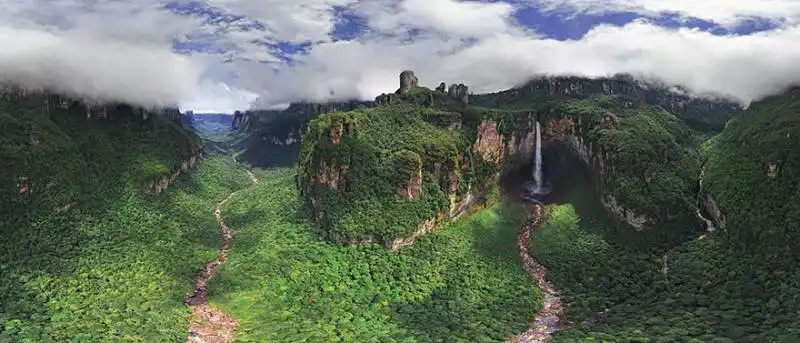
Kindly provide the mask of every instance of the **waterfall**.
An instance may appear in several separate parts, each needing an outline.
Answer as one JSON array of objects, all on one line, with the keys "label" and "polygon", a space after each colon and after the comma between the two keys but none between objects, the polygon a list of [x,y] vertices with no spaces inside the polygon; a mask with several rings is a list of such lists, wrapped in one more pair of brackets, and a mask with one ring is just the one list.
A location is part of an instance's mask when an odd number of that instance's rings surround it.
[{"label": "waterfall", "polygon": [[536,124],[536,141],[534,165],[533,172],[534,186],[533,193],[540,193],[542,189],[542,168],[541,141],[540,124],[537,119]]}]

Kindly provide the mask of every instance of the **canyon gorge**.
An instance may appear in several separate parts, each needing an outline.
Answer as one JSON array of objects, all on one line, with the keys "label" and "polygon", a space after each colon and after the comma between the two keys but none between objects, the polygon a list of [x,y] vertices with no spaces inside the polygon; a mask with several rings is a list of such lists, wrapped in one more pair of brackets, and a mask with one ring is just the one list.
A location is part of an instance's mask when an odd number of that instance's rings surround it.
[{"label": "canyon gorge", "polygon": [[0,247],[0,342],[66,341],[221,342],[581,342],[593,339],[608,342],[790,342],[800,339],[795,316],[800,289],[797,283],[800,167],[797,87],[755,102],[746,107],[720,97],[694,97],[681,88],[623,75],[595,79],[563,76],[537,77],[518,87],[490,94],[473,94],[463,82],[426,89],[411,70],[399,74],[399,88],[369,101],[291,103],[285,110],[244,110],[231,114],[180,113],[177,109],[149,109],[116,103],[95,103],[51,92],[6,85],[0,91],[0,206],[3,218]]}]

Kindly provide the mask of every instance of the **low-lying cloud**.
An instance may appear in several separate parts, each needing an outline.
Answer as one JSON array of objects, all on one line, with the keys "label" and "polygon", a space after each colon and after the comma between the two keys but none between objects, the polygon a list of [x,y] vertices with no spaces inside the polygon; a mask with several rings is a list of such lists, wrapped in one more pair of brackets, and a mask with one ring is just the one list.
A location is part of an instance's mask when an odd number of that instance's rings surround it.
[{"label": "low-lying cloud", "polygon": [[145,106],[174,106],[184,97],[192,92],[201,70],[188,59],[172,52],[170,47],[154,45],[135,45],[118,41],[82,35],[0,27],[0,46],[4,47],[0,53],[0,80],[10,80],[32,88],[43,88],[100,101],[123,101]]},{"label": "low-lying cloud", "polygon": [[[224,18],[164,7],[162,0],[119,1],[115,0],[58,0],[58,6],[45,6],[51,0],[0,0],[4,10],[0,12],[0,78],[101,100],[124,101],[146,106],[180,105],[182,109],[223,112],[250,107],[266,108],[301,100],[369,99],[397,88],[399,71],[413,69],[423,85],[434,87],[440,82],[465,82],[473,92],[490,92],[512,87],[538,75],[608,76],[625,72],[684,86],[696,94],[715,93],[735,98],[744,103],[774,93],[800,80],[799,8],[794,0],[779,0],[755,5],[750,1],[711,0],[698,7],[691,1],[628,0],[617,2],[594,0],[561,0],[494,2],[447,0],[268,0],[206,0],[183,3],[229,15]],[[755,15],[784,25],[771,31],[741,36],[720,36],[693,29],[669,29],[641,20],[624,26],[597,26],[579,40],[559,41],[540,36],[515,21],[515,11],[533,4],[554,10],[576,13],[605,13],[628,11],[649,15],[676,13],[685,18],[701,18],[729,27]],[[344,9],[362,18],[362,34],[353,40],[337,41],[330,38],[338,20],[337,12]],[[294,63],[284,65],[273,46],[282,41],[310,44],[310,49],[289,56]],[[181,41],[181,50],[192,54],[174,53],[172,43]]]},{"label": "low-lying cloud", "polygon": [[[410,69],[415,71],[422,84],[432,87],[441,82],[464,82],[474,92],[492,92],[515,86],[537,75],[572,75],[592,77],[609,76],[618,73],[629,73],[685,86],[695,94],[713,93],[734,98],[744,103],[775,93],[800,80],[800,50],[797,43],[800,39],[800,26],[744,36],[719,36],[693,29],[666,29],[641,20],[624,26],[598,26],[578,41],[560,41],[510,33],[498,33],[465,47],[458,38],[444,39],[437,37],[422,38],[410,43],[387,39],[329,43],[317,46],[311,53],[300,58],[300,65],[280,72],[262,83],[266,91],[264,103],[279,103],[299,99],[321,100],[353,97],[367,99],[397,89],[397,76],[401,70]],[[445,55],[438,52],[449,48],[456,51]],[[259,73],[243,72],[252,76]]]}]

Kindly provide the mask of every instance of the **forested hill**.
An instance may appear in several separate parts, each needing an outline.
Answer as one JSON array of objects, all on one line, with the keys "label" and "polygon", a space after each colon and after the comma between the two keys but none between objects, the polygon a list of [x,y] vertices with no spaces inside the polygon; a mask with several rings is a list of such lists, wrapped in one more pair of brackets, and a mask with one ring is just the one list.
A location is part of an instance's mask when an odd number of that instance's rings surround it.
[{"label": "forested hill", "polygon": [[783,93],[755,102],[742,114],[729,121],[722,133],[703,143],[701,151],[702,163],[698,201],[702,213],[711,223],[706,232],[698,233],[696,239],[678,245],[656,256],[630,252],[621,240],[610,247],[606,242],[610,236],[597,228],[597,215],[588,212],[583,202],[555,206],[543,230],[535,237],[532,249],[535,255],[551,269],[551,277],[568,300],[568,313],[576,318],[595,317],[596,323],[579,325],[555,336],[555,342],[577,342],[589,337],[600,338],[610,342],[650,341],[679,342],[799,342],[800,336],[798,316],[800,293],[797,238],[800,221],[800,151],[796,148],[800,143],[799,89],[794,88]]},{"label": "forested hill", "polygon": [[[594,176],[595,186],[601,190],[599,198],[620,222],[640,233],[634,236],[650,245],[668,245],[687,237],[701,225],[697,216],[697,179],[701,166],[696,144],[699,135],[677,114],[695,117],[721,109],[726,110],[718,118],[734,116],[740,108],[733,102],[697,99],[663,88],[658,91],[626,78],[606,79],[557,78],[536,81],[524,87],[487,95],[470,95],[467,85],[442,83],[434,90],[419,86],[412,71],[400,74],[400,88],[395,93],[378,96],[373,107],[321,115],[310,122],[308,132],[303,139],[298,168],[300,187],[312,205],[321,229],[331,240],[339,242],[380,241],[390,246],[397,246],[455,217],[496,185],[497,178],[532,160],[535,126],[540,123],[545,153],[552,156],[571,155],[578,157]],[[552,176],[560,172],[545,163]]]},{"label": "forested hill", "polygon": [[[189,275],[209,259],[206,253],[216,251],[213,232],[206,234],[201,223],[205,220],[192,210],[208,215],[205,204],[196,200],[208,195],[187,195],[185,186],[174,186],[177,180],[191,177],[188,172],[200,163],[202,144],[198,136],[182,127],[178,109],[148,109],[122,104],[89,104],[57,94],[7,87],[0,94],[0,228],[0,340],[40,342],[99,341],[124,337],[141,337],[146,341],[161,341],[171,336],[173,340],[183,336],[186,314],[181,298],[190,283]],[[206,250],[189,248],[209,239]],[[215,189],[206,187],[195,194],[213,193]]]}]

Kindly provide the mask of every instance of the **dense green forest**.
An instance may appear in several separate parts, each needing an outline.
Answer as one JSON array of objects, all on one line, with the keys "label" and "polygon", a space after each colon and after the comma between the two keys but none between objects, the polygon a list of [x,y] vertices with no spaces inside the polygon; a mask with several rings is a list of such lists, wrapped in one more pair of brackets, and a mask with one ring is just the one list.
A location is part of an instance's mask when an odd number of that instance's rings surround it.
[{"label": "dense green forest", "polygon": [[[797,179],[792,166],[800,157],[792,148],[797,142],[800,121],[794,111],[796,90],[752,104],[747,112],[730,121],[722,133],[702,145],[705,172],[702,194],[713,194],[723,215],[715,232],[699,234],[694,238],[657,254],[642,249],[615,234],[615,226],[584,187],[575,188],[564,202],[551,206],[544,227],[535,234],[532,249],[536,257],[550,268],[552,279],[564,294],[570,319],[578,323],[587,318],[594,318],[594,324],[578,324],[554,337],[555,342],[577,342],[601,340],[607,342],[794,342],[800,340],[797,301],[800,297],[792,235],[799,222],[796,216]],[[770,174],[770,163],[778,164],[774,174]]]},{"label": "dense green forest", "polygon": [[82,107],[47,110],[37,95],[0,102],[0,168],[3,220],[0,244],[0,341],[45,342],[127,340],[152,342],[179,341],[185,337],[187,309],[182,296],[192,288],[190,277],[217,253],[220,242],[217,225],[211,214],[214,203],[231,191],[249,183],[246,174],[236,172],[229,158],[212,158],[203,162],[197,171],[182,174],[177,185],[173,185],[166,194],[156,195],[146,190],[148,181],[181,167],[181,160],[199,149],[199,138],[188,133],[173,121],[159,114],[144,120],[130,111],[110,112],[110,119],[88,118]]},{"label": "dense green forest", "polygon": [[[800,290],[795,271],[774,270],[750,256],[730,250],[723,233],[701,236],[673,248],[663,254],[649,254],[612,238],[613,224],[609,223],[599,204],[581,189],[575,189],[565,202],[550,207],[545,225],[535,234],[532,249],[535,256],[550,269],[550,277],[563,294],[569,319],[575,322],[572,327],[554,336],[554,342],[748,342],[797,342],[800,338],[799,323],[796,317]],[[586,319],[592,319],[591,323],[580,324]]]},{"label": "dense green forest", "polygon": [[520,267],[515,248],[515,233],[527,214],[518,204],[502,202],[453,224],[438,232],[421,238],[412,246],[397,252],[391,252],[376,244],[345,247],[332,246],[316,239],[294,183],[294,171],[289,168],[257,172],[261,183],[238,194],[224,208],[228,225],[236,228],[236,239],[231,246],[230,257],[210,286],[210,302],[226,309],[241,322],[236,339],[242,342],[344,341],[349,342],[455,342],[502,341],[524,330],[539,306],[539,291]]},{"label": "dense green forest", "polygon": [[[193,290],[192,276],[217,257],[222,240],[213,212],[215,204],[238,189],[220,211],[234,234],[226,260],[208,285],[210,303],[238,321],[237,342],[502,342],[527,330],[546,299],[521,266],[516,235],[530,213],[496,184],[529,163],[532,151],[523,150],[540,121],[547,157],[546,175],[558,187],[546,200],[544,224],[534,232],[530,253],[545,266],[563,301],[569,325],[553,335],[553,342],[800,342],[800,290],[795,229],[800,222],[799,153],[794,149],[800,136],[796,89],[755,103],[740,115],[731,103],[696,100],[638,89],[623,77],[603,81],[565,78],[556,83],[536,82],[505,92],[473,96],[469,105],[440,90],[415,87],[378,97],[375,102],[319,105],[299,104],[283,112],[248,112],[250,124],[229,130],[186,129],[173,111],[146,111],[122,105],[99,109],[41,94],[2,94],[0,113],[0,215],[0,342],[103,341],[177,342],[187,340],[189,312],[183,298]],[[284,123],[295,133],[308,131],[300,147],[287,135],[271,144],[290,148],[282,152],[264,148],[265,138],[280,134],[267,123]],[[261,182],[251,186],[246,170],[231,159],[232,150],[255,166],[298,164],[292,167],[253,169]],[[436,225],[409,245],[392,251],[386,247],[432,220]],[[472,195],[475,201],[457,220],[449,217]],[[156,195],[152,187],[174,175],[167,190]],[[186,168],[186,162],[205,153],[195,169]],[[715,230],[705,231],[702,217],[709,218]],[[640,217],[648,218],[640,228],[629,225]],[[233,122],[243,125],[241,113]]]}]

